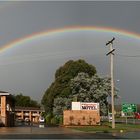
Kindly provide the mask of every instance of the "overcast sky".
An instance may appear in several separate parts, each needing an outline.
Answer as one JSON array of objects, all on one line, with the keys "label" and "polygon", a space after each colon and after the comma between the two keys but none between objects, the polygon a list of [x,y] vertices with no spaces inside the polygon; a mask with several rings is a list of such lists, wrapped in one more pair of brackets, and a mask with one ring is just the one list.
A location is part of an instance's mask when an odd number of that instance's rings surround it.
[{"label": "overcast sky", "polygon": [[[109,49],[109,48],[105,46],[106,42],[114,37],[116,38],[114,45],[116,52],[114,63],[115,70],[114,70],[116,85],[120,90],[119,94],[122,98],[118,102],[139,103],[140,95],[139,87],[140,85],[140,38],[138,39],[116,33],[108,32],[81,31],[77,32],[76,31],[71,33],[67,32],[41,38],[24,43],[0,53],[0,89],[15,94],[21,93],[30,96],[34,99],[40,101],[43,95],[46,90],[54,80],[54,76],[56,69],[57,69],[66,62],[71,59],[77,60],[78,59],[85,59],[88,63],[92,64],[96,67],[99,74],[103,76],[109,75],[109,57],[105,56]],[[40,2],[38,1],[34,2],[30,1],[24,2],[4,2],[0,2],[0,48],[15,40],[28,36],[34,33],[56,29],[77,26],[94,26],[116,28],[140,34],[140,2],[113,2],[77,1],[60,1],[51,1],[53,2],[45,1]],[[128,56],[135,56],[135,55],[139,57],[125,57]]]}]

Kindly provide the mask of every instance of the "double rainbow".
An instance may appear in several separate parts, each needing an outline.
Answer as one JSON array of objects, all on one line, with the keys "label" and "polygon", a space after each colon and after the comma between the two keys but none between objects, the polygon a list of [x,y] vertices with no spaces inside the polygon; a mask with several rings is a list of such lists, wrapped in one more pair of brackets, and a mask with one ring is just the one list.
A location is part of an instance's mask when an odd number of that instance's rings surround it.
[{"label": "double rainbow", "polygon": [[138,39],[140,39],[140,34],[132,32],[127,31],[125,30],[114,28],[106,27],[90,26],[75,26],[73,27],[69,27],[54,29],[40,32],[34,33],[28,36],[22,37],[24,38],[17,39],[13,41],[8,44],[5,45],[0,48],[0,53],[4,52],[8,50],[10,48],[20,47],[20,45],[24,45],[24,43],[32,42],[39,38],[43,37],[52,36],[58,34],[68,33],[72,32],[85,31],[92,31],[97,32],[110,33],[122,35],[128,37]]}]

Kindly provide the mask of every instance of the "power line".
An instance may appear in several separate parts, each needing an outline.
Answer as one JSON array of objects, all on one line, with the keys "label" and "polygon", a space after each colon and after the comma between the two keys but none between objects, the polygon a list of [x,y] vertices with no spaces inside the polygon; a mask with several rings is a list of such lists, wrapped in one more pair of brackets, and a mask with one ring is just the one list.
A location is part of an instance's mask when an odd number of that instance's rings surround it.
[{"label": "power line", "polygon": [[121,54],[116,53],[115,55],[122,57],[131,57],[136,58],[140,57],[140,55],[133,55]]}]

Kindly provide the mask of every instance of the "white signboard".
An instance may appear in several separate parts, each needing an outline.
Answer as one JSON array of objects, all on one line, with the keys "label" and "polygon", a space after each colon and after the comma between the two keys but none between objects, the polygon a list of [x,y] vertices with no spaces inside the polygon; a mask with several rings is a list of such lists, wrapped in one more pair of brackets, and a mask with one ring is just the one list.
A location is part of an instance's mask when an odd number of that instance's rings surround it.
[{"label": "white signboard", "polygon": [[80,102],[72,102],[72,110],[80,110]]},{"label": "white signboard", "polygon": [[99,110],[99,103],[95,103],[91,102],[92,103],[80,102],[72,102],[72,110]]},{"label": "white signboard", "polygon": [[81,103],[81,110],[99,110],[99,103],[94,103],[90,102],[92,103]]}]

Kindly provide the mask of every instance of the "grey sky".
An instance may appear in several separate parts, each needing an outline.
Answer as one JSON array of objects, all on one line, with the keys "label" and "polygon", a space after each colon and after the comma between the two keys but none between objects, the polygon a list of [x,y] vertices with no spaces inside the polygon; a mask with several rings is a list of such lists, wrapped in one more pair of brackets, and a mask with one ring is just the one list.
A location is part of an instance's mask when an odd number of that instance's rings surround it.
[{"label": "grey sky", "polygon": [[[44,93],[44,92],[54,79],[54,74],[57,68],[70,59],[77,59],[81,58],[96,66],[99,74],[105,76],[109,74],[109,58],[105,56],[109,49],[104,44],[115,35],[116,39],[115,42],[116,52],[118,55],[115,56],[115,79],[119,79],[120,81],[116,83],[120,90],[120,94],[123,102],[132,102],[139,103],[140,94],[139,93],[139,85],[140,77],[139,73],[140,69],[140,58],[121,57],[119,54],[133,55],[140,55],[140,39],[135,39],[117,34],[109,33],[81,32],[71,33],[72,34],[67,33],[55,36],[47,37],[41,40],[33,41],[8,50],[4,53],[0,54],[0,85],[1,90],[9,91],[9,92],[17,94],[21,92],[25,95],[28,95],[40,101]],[[40,1],[32,2],[33,1],[25,2],[18,2],[0,2],[0,46],[3,46],[18,38],[22,38],[31,34],[52,29],[63,28],[70,26],[96,26],[118,28],[140,34],[140,2],[110,2],[81,1],[68,1],[46,1],[38,2]]]}]

